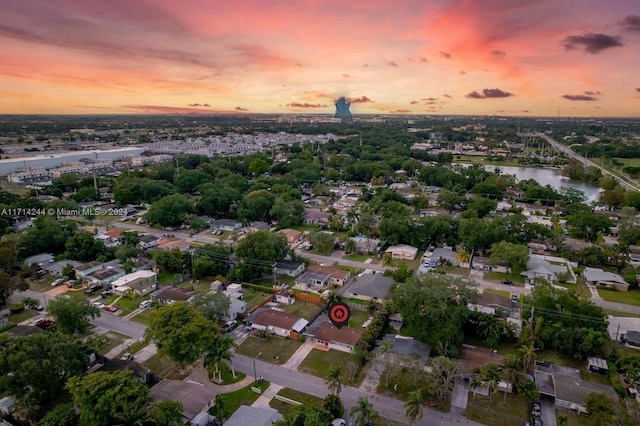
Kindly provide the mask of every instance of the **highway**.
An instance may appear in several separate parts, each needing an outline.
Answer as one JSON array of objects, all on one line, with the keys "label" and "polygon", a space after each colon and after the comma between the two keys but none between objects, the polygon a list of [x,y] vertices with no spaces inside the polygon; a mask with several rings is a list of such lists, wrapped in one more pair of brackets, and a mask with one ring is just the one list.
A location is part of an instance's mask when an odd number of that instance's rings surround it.
[{"label": "highway", "polygon": [[588,167],[595,167],[601,170],[602,173],[610,176],[617,180],[624,188],[636,191],[640,191],[640,187],[634,182],[615,174],[577,153],[570,148],[552,138],[546,134],[537,132],[538,133],[525,134],[521,134],[521,136],[527,136],[540,137],[546,140],[554,149],[567,155],[568,157],[577,161]]}]

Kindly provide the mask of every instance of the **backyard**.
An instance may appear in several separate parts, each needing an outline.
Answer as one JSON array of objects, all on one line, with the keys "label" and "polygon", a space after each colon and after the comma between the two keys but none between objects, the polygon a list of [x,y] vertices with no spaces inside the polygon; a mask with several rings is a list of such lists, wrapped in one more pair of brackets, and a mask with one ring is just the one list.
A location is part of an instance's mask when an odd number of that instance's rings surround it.
[{"label": "backyard", "polygon": [[263,302],[268,297],[273,294],[267,291],[258,290],[254,287],[245,286],[247,287],[243,287],[244,297],[245,301],[247,304],[247,312],[249,312],[255,308]]},{"label": "backyard", "polygon": [[315,316],[323,307],[323,305],[313,303],[300,300],[296,300],[294,304],[279,304],[279,308],[289,313],[301,316],[309,320]]},{"label": "backyard", "polygon": [[286,362],[297,349],[301,346],[302,342],[297,340],[276,336],[269,335],[264,339],[251,336],[244,341],[236,350],[237,353],[254,358],[259,355],[258,359],[263,361],[281,365]]}]

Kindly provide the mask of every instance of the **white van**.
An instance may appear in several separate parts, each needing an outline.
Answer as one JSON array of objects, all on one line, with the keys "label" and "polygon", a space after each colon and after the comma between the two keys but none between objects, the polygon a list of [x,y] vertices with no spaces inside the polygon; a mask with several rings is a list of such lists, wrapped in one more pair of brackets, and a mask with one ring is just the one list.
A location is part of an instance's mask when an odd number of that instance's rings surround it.
[{"label": "white van", "polygon": [[139,306],[141,309],[145,309],[151,307],[152,303],[152,301],[150,300],[146,300],[142,302],[141,302]]}]

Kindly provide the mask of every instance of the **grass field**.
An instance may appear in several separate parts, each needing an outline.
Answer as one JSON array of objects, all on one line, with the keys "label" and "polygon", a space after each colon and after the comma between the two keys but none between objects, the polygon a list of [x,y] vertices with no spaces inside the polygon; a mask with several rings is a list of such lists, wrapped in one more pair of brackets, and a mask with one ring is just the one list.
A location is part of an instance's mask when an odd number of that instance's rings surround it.
[{"label": "grass field", "polygon": [[465,412],[466,417],[477,422],[492,426],[522,426],[529,417],[529,405],[527,400],[523,397],[511,394],[507,394],[506,403],[503,407],[502,402],[505,395],[501,392],[495,392],[491,397],[491,406],[489,406],[489,398],[478,395],[474,396],[471,391],[469,395],[467,408]]},{"label": "grass field", "polygon": [[248,386],[237,391],[225,394],[223,394],[224,399],[225,413],[219,413],[218,410],[214,407],[210,409],[210,414],[220,417],[228,418],[233,413],[242,405],[246,405],[250,406],[259,398],[260,394],[251,390],[251,387],[258,388],[263,392],[269,387],[270,383],[266,381],[259,382],[261,383],[255,382]]},{"label": "grass field", "polygon": [[[305,405],[309,405],[322,408],[324,400],[320,398],[288,388],[283,388],[277,394],[281,396],[301,403]],[[279,412],[284,415],[290,411],[296,405],[285,402],[273,398],[268,404]]]},{"label": "grass field", "polygon": [[640,306],[640,290],[636,289],[630,289],[628,292],[612,290],[603,288],[598,288],[598,293],[604,300],[612,302],[621,303],[637,306]]},{"label": "grass field", "polygon": [[511,295],[510,292],[501,290],[488,289],[484,289],[483,292],[484,293],[496,294],[505,297],[510,298]]},{"label": "grass field", "polygon": [[379,260],[375,254],[369,255],[364,255],[353,254],[349,255],[345,255],[341,258],[348,260],[360,262],[364,262],[368,260],[369,259],[371,259],[370,264],[378,264]]},{"label": "grass field", "polygon": [[14,314],[10,313],[8,317],[8,322],[11,323],[18,324],[31,318],[37,315],[39,313],[30,309],[24,309],[22,312]]},{"label": "grass field", "polygon": [[166,357],[161,357],[160,355],[156,354],[142,364],[149,369],[159,377],[159,378],[164,379],[182,380],[186,377],[180,375],[180,368],[179,364],[165,356]]},{"label": "grass field", "polygon": [[577,276],[577,284],[573,284],[563,283],[557,284],[568,289],[569,290],[573,291],[583,298],[587,298],[587,299],[591,297],[591,293],[583,278]]},{"label": "grass field", "polygon": [[132,299],[125,297],[120,298],[116,303],[116,305],[120,311],[120,315],[124,316],[130,313],[139,308],[140,303],[144,300],[150,299],[145,295],[144,297],[135,297]]},{"label": "grass field", "polygon": [[514,284],[520,286],[524,286],[525,278],[524,276],[520,275],[508,274],[496,272],[485,272],[484,275],[484,279],[488,281],[492,281],[499,282],[504,279],[512,280]]},{"label": "grass field", "polygon": [[271,295],[271,293],[264,291],[257,290],[251,287],[245,287],[243,289],[245,301],[247,304],[247,312],[251,311],[254,308],[262,303],[265,299]]},{"label": "grass field", "polygon": [[98,354],[104,355],[121,343],[130,338],[130,337],[120,333],[114,331],[110,331],[97,337],[104,343],[99,347]]},{"label": "grass field", "polygon": [[370,316],[367,312],[363,311],[357,311],[352,309],[351,312],[351,316],[348,325],[349,327],[358,328],[362,326],[362,325]]},{"label": "grass field", "polygon": [[47,274],[42,277],[34,278],[26,278],[26,282],[29,284],[29,288],[34,291],[41,293],[48,291],[52,289],[51,283],[59,277],[52,276]]},{"label": "grass field", "polygon": [[326,352],[313,349],[299,366],[297,370],[304,372],[323,378],[325,378],[328,372],[333,366],[340,365],[343,369],[343,374],[348,374],[348,363],[355,363],[355,357],[352,355],[344,352],[333,350]]},{"label": "grass field", "polygon": [[287,305],[288,304],[280,304],[279,307],[285,311],[290,313],[302,316],[302,317],[311,319],[322,309],[323,305],[307,302],[300,300],[296,300],[295,303]]},{"label": "grass field", "polygon": [[286,362],[297,349],[301,346],[302,342],[277,336],[268,335],[264,340],[251,336],[236,349],[237,353],[255,358],[259,353],[260,355],[258,359],[275,364],[282,364]]}]

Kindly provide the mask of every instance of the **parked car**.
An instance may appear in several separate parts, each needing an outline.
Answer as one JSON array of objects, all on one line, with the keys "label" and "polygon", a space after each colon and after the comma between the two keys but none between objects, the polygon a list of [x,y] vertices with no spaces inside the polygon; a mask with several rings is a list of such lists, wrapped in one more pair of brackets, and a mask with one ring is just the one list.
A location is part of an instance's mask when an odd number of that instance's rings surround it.
[{"label": "parked car", "polygon": [[113,293],[112,291],[111,291],[104,291],[101,293],[101,297],[102,299],[106,299],[114,294]]},{"label": "parked car", "polygon": [[221,331],[221,332],[225,333],[230,331],[234,329],[237,325],[237,321],[233,320],[229,321],[228,321],[222,326]]},{"label": "parked car", "polygon": [[114,306],[110,306],[104,306],[102,309],[108,312],[113,313],[117,312],[118,310],[118,308]]},{"label": "parked car", "polygon": [[508,279],[504,279],[500,282],[503,284],[509,285],[513,285],[513,281]]},{"label": "parked car", "polygon": [[512,294],[511,297],[511,301],[514,303],[519,303],[519,296],[516,294]]},{"label": "parked car", "polygon": [[541,415],[541,407],[540,403],[536,403],[538,402],[532,404],[532,415],[534,418],[542,416]]},{"label": "parked car", "polygon": [[344,426],[346,425],[346,421],[344,419],[340,418],[337,418],[332,421],[331,426]]},{"label": "parked car", "polygon": [[135,359],[134,358],[134,357],[131,353],[127,352],[122,355],[121,360],[127,361]]},{"label": "parked car", "polygon": [[104,308],[106,306],[101,302],[94,302],[93,305],[94,306],[100,309]]},{"label": "parked car", "polygon": [[52,282],[51,286],[54,287],[55,287],[61,284],[65,281],[63,278],[59,278],[61,279],[56,279],[56,280]]},{"label": "parked car", "polygon": [[141,309],[145,309],[151,306],[152,305],[152,301],[150,300],[146,300],[142,302],[141,302],[139,306]]}]

